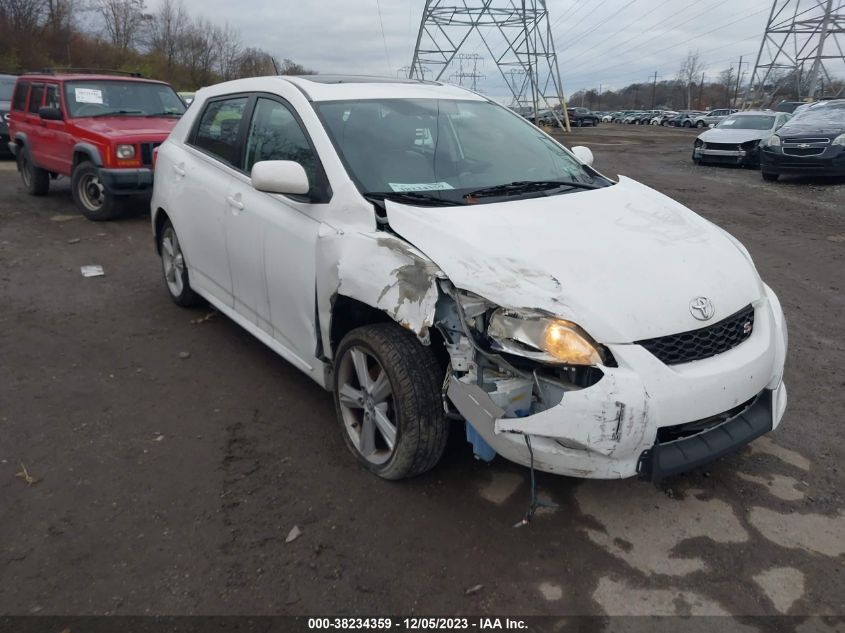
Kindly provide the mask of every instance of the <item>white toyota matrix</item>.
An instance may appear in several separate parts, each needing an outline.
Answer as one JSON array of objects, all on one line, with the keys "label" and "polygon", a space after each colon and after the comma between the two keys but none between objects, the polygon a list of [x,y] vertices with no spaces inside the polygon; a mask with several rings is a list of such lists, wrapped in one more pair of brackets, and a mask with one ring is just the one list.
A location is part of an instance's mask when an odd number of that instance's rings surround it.
[{"label": "white toyota matrix", "polygon": [[514,113],[478,94],[438,83],[354,77],[255,77],[204,88],[157,153],[151,218],[167,288],[176,304],[187,306],[204,299],[333,393],[344,441],[365,467],[388,480],[416,475],[434,467],[443,452],[450,424],[462,421],[476,456],[490,460],[496,455],[549,472],[578,477],[620,478],[638,475],[654,480],[707,463],[776,428],[788,399],[782,377],[788,340],[778,297],[761,280],[746,249],[725,231],[660,193],[623,176],[616,182],[595,171],[588,148],[568,149]]}]

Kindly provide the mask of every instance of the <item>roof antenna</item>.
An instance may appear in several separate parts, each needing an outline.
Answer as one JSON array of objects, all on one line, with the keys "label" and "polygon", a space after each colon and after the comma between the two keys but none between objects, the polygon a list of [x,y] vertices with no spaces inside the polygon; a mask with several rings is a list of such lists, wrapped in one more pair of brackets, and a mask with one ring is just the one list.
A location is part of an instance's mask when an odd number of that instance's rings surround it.
[{"label": "roof antenna", "polygon": [[279,69],[277,63],[277,62],[274,56],[270,56],[271,61],[273,65],[275,74],[280,75]]}]

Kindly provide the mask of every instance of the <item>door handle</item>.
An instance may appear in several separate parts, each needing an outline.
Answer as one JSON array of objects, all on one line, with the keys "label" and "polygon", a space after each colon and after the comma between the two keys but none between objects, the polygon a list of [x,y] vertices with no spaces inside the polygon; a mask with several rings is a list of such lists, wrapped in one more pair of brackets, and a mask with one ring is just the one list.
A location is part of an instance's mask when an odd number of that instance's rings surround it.
[{"label": "door handle", "polygon": [[181,177],[186,175],[186,171],[180,167],[176,165],[173,165],[172,168],[175,173]]},{"label": "door handle", "polygon": [[239,211],[244,210],[244,204],[232,196],[227,196],[227,200],[231,207]]}]

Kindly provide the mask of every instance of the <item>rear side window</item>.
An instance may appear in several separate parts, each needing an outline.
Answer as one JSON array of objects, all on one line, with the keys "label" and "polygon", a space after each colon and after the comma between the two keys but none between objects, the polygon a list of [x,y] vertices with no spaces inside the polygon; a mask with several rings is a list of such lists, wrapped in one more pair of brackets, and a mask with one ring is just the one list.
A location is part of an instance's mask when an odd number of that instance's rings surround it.
[{"label": "rear side window", "polygon": [[28,91],[30,86],[29,82],[24,82],[22,81],[17,83],[14,94],[12,106],[13,110],[22,111],[25,109]]},{"label": "rear side window", "polygon": [[207,104],[194,134],[192,145],[207,152],[233,166],[237,165],[238,157],[238,138],[248,99],[246,96],[233,98],[216,100]]},{"label": "rear side window", "polygon": [[30,98],[28,111],[31,113],[37,113],[41,105],[44,92],[44,84],[33,84]]}]

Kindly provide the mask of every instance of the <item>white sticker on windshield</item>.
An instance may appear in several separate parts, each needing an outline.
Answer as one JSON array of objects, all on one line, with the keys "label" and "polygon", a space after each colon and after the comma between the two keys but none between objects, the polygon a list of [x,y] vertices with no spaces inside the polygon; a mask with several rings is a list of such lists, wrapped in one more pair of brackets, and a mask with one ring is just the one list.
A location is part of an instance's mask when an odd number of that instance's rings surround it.
[{"label": "white sticker on windshield", "polygon": [[391,188],[394,192],[405,192],[428,191],[432,191],[451,190],[455,188],[446,182],[434,182],[432,183],[388,183]]},{"label": "white sticker on windshield", "polygon": [[103,98],[101,89],[82,88],[75,88],[75,99],[77,103],[103,104]]}]

